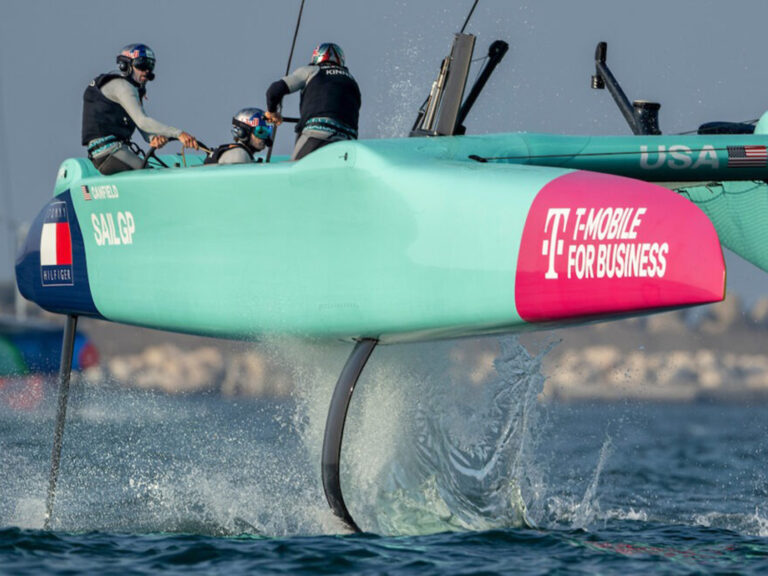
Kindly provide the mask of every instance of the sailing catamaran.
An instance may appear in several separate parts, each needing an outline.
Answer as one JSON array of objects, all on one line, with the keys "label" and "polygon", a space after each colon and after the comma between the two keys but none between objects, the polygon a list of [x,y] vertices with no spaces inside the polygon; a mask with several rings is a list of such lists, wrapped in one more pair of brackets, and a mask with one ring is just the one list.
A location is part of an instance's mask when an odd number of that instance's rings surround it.
[{"label": "sailing catamaran", "polygon": [[[719,232],[728,246],[768,270],[761,235],[738,229],[744,213],[719,210],[714,201],[725,184],[752,189],[768,177],[768,134],[658,135],[642,109],[646,132],[627,137],[581,137],[534,134],[465,135],[464,120],[491,73],[506,51],[505,42],[492,43],[488,61],[467,98],[463,98],[476,38],[461,30],[413,127],[412,138],[338,142],[297,161],[233,166],[203,166],[201,157],[160,156],[167,168],[102,176],[86,158],[67,159],[60,165],[53,196],[34,222],[16,264],[20,293],[49,311],[68,315],[70,338],[78,316],[194,334],[250,340],[271,334],[340,339],[357,343],[336,385],[328,414],[322,459],[323,483],[330,506],[349,528],[358,529],[342,498],[339,464],[345,417],[357,379],[377,344],[513,332],[607,319],[720,301],[725,297],[725,268]],[[63,392],[56,434],[46,526],[51,519],[66,400]],[[62,384],[68,380],[68,366],[62,366]]]}]

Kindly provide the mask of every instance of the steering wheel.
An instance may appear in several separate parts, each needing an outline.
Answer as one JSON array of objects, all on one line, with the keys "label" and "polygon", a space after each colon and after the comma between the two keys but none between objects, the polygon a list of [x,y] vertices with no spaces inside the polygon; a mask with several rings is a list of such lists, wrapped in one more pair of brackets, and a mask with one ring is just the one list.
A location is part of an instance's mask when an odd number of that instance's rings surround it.
[{"label": "steering wheel", "polygon": [[[144,154],[144,161],[142,165],[142,169],[146,169],[149,164],[149,160],[152,158],[165,169],[170,167],[156,155],[157,147],[150,146],[148,150]],[[212,151],[201,141],[197,139],[198,146],[200,150],[207,152]],[[167,141],[176,141],[179,139],[175,137],[170,137]],[[182,146],[182,158],[184,148]],[[185,167],[186,167],[186,162],[184,163]]]},{"label": "steering wheel", "polygon": [[[168,168],[167,164],[166,164],[161,160],[157,157],[156,152],[157,148],[153,146],[150,146],[147,151],[144,155],[144,160],[142,165],[142,169],[146,169],[148,165],[150,159],[153,158],[163,167]],[[169,141],[173,140],[177,140],[177,138],[169,138]]]}]

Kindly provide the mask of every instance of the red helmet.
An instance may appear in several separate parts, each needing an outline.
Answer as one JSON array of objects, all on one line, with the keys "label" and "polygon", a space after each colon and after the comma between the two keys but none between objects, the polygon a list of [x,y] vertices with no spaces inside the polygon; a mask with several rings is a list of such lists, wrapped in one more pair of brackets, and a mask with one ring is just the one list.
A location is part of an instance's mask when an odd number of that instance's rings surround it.
[{"label": "red helmet", "polygon": [[312,55],[311,64],[315,65],[323,63],[329,63],[341,66],[345,66],[345,60],[343,51],[337,44],[331,43],[322,43],[315,48]]}]

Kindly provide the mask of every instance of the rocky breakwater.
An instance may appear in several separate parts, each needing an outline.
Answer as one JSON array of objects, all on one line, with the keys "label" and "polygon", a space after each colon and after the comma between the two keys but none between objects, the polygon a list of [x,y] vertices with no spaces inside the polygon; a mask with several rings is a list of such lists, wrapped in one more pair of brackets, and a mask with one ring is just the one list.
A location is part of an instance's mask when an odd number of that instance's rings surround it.
[{"label": "rocky breakwater", "polygon": [[[519,340],[530,350],[560,340],[543,358],[542,367],[545,383],[541,397],[545,400],[634,399],[653,401],[693,401],[711,398],[722,400],[768,400],[768,298],[746,310],[736,298],[714,305],[626,320],[524,335]],[[265,348],[125,327],[99,322],[85,328],[95,337],[102,352],[102,367],[88,377],[123,385],[172,393],[215,392],[232,396],[279,396],[291,393],[294,386],[291,362],[276,361]],[[454,382],[482,385],[486,378],[495,378],[494,362],[499,354],[499,342],[496,338],[456,341],[445,362]]]},{"label": "rocky breakwater", "polygon": [[607,400],[630,399],[661,401],[690,401],[708,399],[731,400],[768,400],[768,356],[752,354],[723,353],[713,350],[656,352],[650,353],[639,351],[624,353],[612,346],[593,346],[580,351],[569,351],[563,355],[545,385],[544,396],[554,399],[574,400],[599,398]]},{"label": "rocky breakwater", "polygon": [[632,399],[655,401],[694,401],[712,399],[731,401],[768,400],[768,299],[760,301],[747,311],[735,297],[705,308],[673,312],[578,330],[590,330],[589,334],[575,334],[581,345],[574,346],[565,335],[561,349],[545,360],[544,367],[547,378],[543,394],[544,398],[566,400],[603,399],[607,400]]},{"label": "rocky breakwater", "polygon": [[229,396],[283,396],[289,394],[292,388],[292,379],[285,370],[270,363],[266,355],[255,350],[237,352],[214,346],[203,346],[198,348],[184,349],[174,344],[167,343],[149,346],[140,353],[117,356],[106,360],[98,370],[89,374],[89,378],[109,381],[127,386],[170,393],[196,393],[213,391]]}]

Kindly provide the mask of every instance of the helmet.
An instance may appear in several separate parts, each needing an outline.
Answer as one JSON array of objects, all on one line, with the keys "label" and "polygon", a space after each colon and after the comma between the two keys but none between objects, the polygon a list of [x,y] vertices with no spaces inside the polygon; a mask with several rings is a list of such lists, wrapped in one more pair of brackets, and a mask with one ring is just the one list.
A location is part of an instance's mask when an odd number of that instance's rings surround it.
[{"label": "helmet", "polygon": [[331,43],[322,43],[315,48],[312,55],[311,64],[315,65],[323,63],[328,63],[335,64],[339,66],[345,66],[345,60],[343,51],[337,44]]},{"label": "helmet", "polygon": [[118,68],[122,75],[127,76],[131,73],[133,68],[140,70],[145,70],[149,71],[148,78],[150,80],[154,79],[153,69],[154,69],[156,60],[154,51],[148,46],[144,44],[129,44],[122,49],[116,60]]},{"label": "helmet", "polygon": [[251,134],[258,138],[266,141],[268,146],[272,145],[273,126],[268,124],[264,116],[264,111],[259,108],[244,108],[236,113],[232,120],[233,125],[231,130],[235,141],[247,143]]}]

